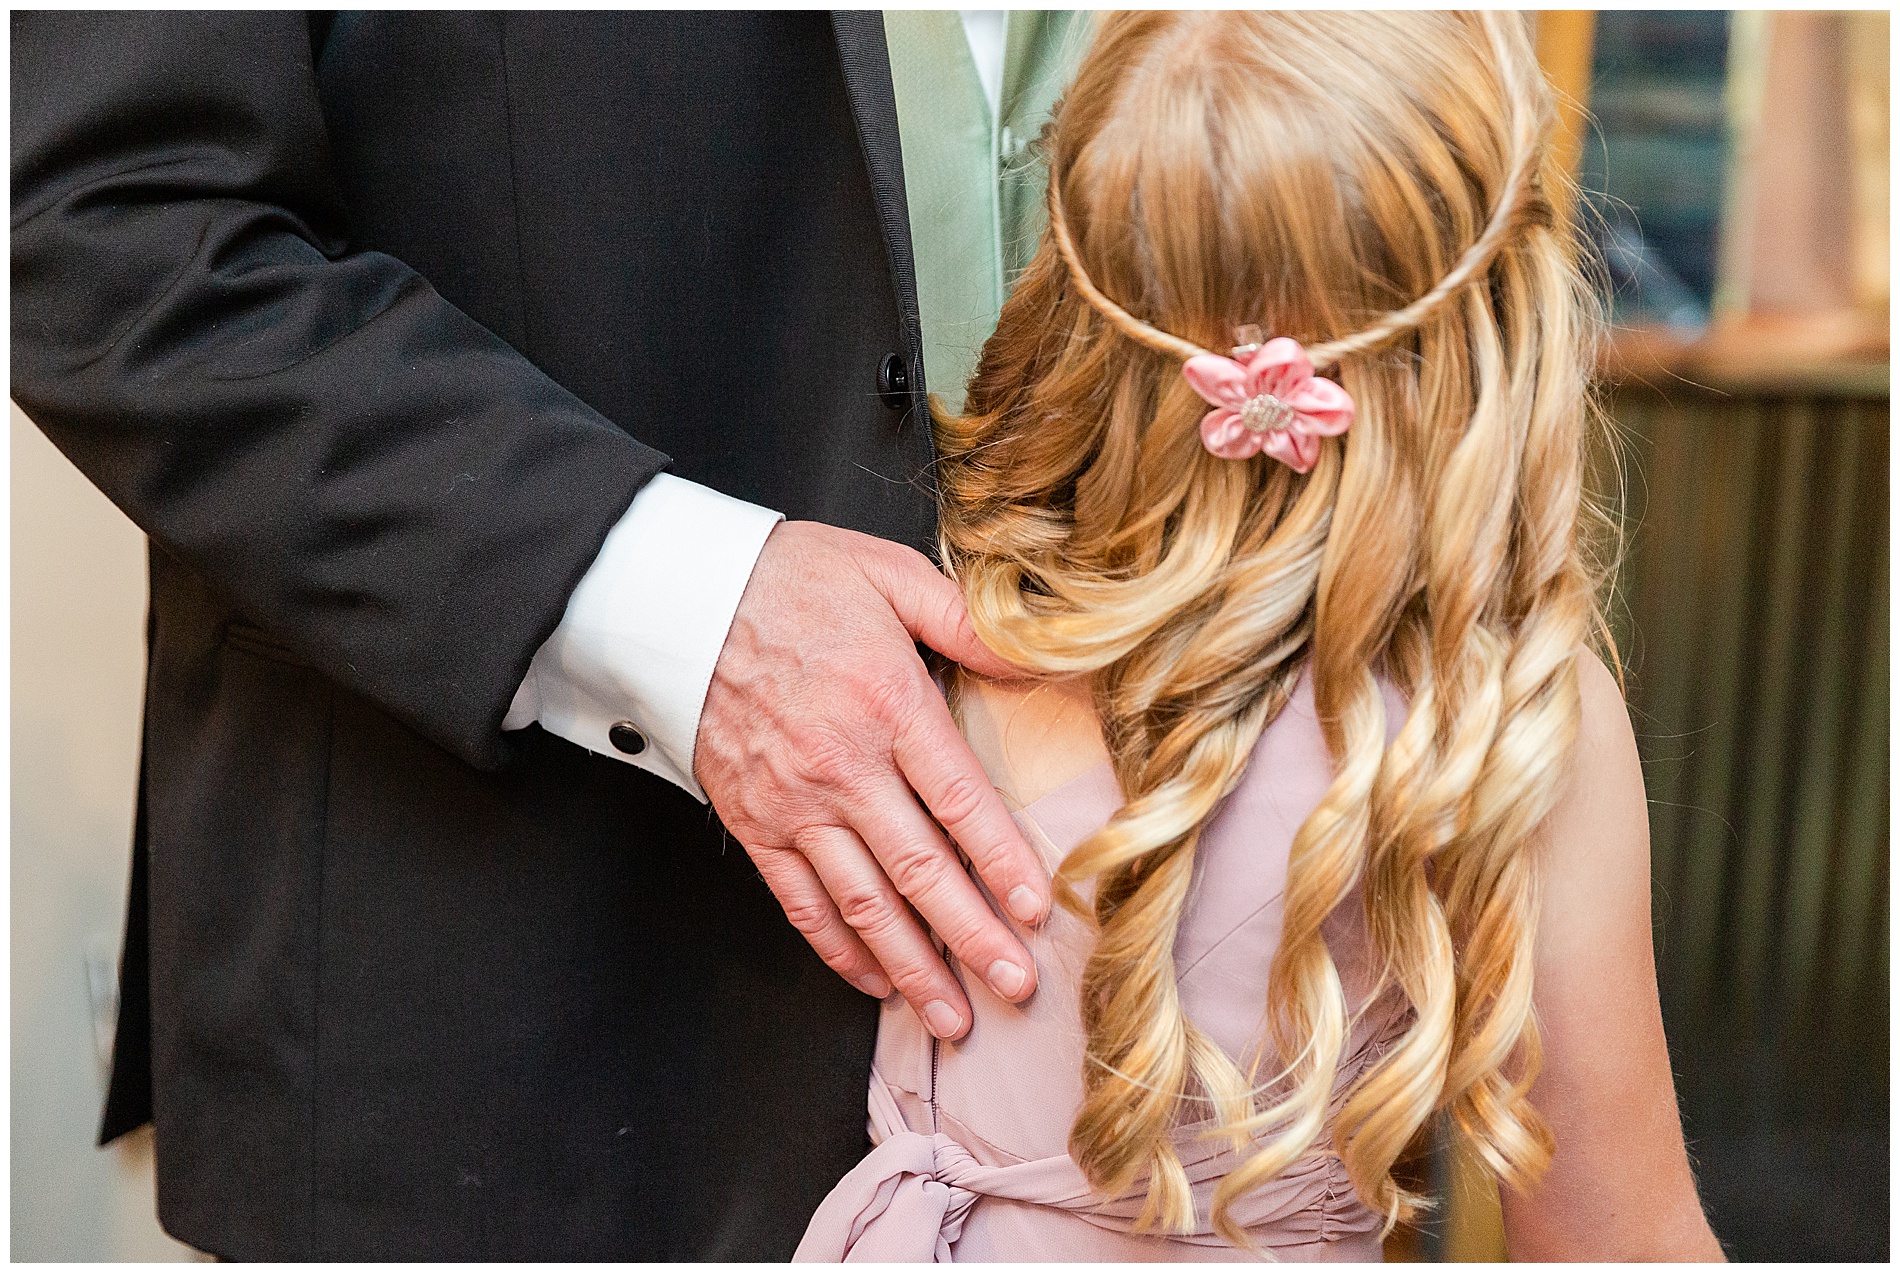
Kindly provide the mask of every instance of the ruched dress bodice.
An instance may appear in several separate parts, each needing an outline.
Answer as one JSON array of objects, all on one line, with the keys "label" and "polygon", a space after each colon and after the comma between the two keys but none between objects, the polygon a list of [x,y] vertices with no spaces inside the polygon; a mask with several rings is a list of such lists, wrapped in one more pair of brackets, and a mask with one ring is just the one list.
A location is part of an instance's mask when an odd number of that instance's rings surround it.
[{"label": "ruched dress bodice", "polygon": [[[1040,930],[1017,929],[1038,965],[1038,991],[1023,1005],[1008,1004],[975,977],[962,977],[975,1016],[971,1032],[954,1044],[935,1041],[898,996],[883,1005],[869,1104],[873,1152],[833,1190],[814,1218],[797,1256],[805,1260],[1002,1260],[1155,1261],[1250,1259],[1206,1227],[1208,1204],[1218,1180],[1238,1162],[1227,1142],[1180,1129],[1175,1140],[1194,1190],[1202,1232],[1162,1237],[1132,1232],[1142,1197],[1105,1200],[1093,1193],[1066,1148],[1080,1102],[1083,1050],[1077,990],[1093,936],[1087,923],[1059,909]],[[1266,973],[1280,940],[1288,854],[1293,836],[1329,786],[1333,771],[1313,708],[1310,679],[1303,678],[1287,706],[1262,735],[1241,781],[1203,829],[1191,894],[1174,950],[1184,1013],[1248,1072],[1264,1044]],[[1235,1206],[1253,1237],[1272,1257],[1295,1260],[1378,1261],[1381,1219],[1357,1197],[1340,1163],[1322,1145]],[[1355,895],[1329,917],[1325,933],[1356,1019],[1335,1095],[1403,1031],[1408,1019],[1403,1000],[1390,992],[1369,1002],[1372,975],[1360,901]],[[1017,812],[1017,822],[1051,868],[1119,809],[1124,797],[1106,761]],[[1402,703],[1388,691],[1388,721],[1402,719]]]}]

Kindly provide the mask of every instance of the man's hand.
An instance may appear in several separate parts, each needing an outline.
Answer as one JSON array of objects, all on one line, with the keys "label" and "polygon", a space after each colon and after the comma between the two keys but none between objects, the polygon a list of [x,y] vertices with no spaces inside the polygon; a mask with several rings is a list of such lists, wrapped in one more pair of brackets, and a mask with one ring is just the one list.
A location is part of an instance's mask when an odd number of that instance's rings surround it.
[{"label": "man's hand", "polygon": [[772,531],[751,574],[703,704],[694,755],[695,775],[728,829],[742,842],[792,922],[829,966],[866,993],[882,998],[896,986],[934,1035],[959,1038],[972,1022],[968,1001],[916,918],[921,917],[959,960],[1010,1002],[1025,999],[1035,987],[1035,966],[1016,937],[992,911],[931,816],[959,843],[986,884],[1021,923],[1038,923],[1050,906],[1048,877],[959,732],[912,642],[919,641],[984,675],[1020,675],[976,639],[959,590],[918,553],[887,541],[817,523],[787,522]]}]

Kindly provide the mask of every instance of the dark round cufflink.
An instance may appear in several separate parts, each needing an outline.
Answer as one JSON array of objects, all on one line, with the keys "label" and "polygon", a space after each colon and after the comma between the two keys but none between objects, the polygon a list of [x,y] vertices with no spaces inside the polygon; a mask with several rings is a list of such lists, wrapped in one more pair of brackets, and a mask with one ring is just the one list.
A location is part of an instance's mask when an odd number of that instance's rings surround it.
[{"label": "dark round cufflink", "polygon": [[616,749],[627,755],[639,755],[647,748],[647,739],[631,722],[622,721],[613,725],[609,731],[609,740]]}]

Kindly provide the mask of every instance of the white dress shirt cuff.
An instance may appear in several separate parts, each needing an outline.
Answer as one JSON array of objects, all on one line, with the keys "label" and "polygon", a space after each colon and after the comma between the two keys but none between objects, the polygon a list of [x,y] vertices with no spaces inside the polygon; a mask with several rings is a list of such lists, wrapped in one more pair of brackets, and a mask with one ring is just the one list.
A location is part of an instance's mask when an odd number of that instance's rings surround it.
[{"label": "white dress shirt cuff", "polygon": [[[700,713],[718,656],[757,557],[781,514],[663,472],[644,486],[606,538],[597,557],[569,599],[561,624],[539,649],[502,725],[505,731],[533,724],[590,750],[634,765],[675,783],[704,804],[706,796],[693,777],[693,754]],[[631,724],[647,741],[644,749],[632,756],[615,747],[608,734],[619,723]]]}]

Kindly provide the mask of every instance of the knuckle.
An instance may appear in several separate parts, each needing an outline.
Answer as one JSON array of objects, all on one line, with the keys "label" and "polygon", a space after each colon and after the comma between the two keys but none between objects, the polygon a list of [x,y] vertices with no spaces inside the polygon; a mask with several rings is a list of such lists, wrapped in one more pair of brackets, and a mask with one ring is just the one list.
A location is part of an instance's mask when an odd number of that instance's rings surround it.
[{"label": "knuckle", "polygon": [[935,933],[958,958],[981,976],[999,958],[1007,958],[1020,964],[1026,957],[996,914],[979,900],[969,905],[946,909],[933,926]]},{"label": "knuckle", "polygon": [[867,546],[866,559],[892,570],[900,571],[912,569],[917,563],[927,563],[927,558],[911,547],[880,537],[874,537],[874,543]]},{"label": "knuckle", "polygon": [[921,568],[927,570],[934,570],[926,556],[914,548],[896,541],[880,539],[880,544],[893,563],[912,568]]},{"label": "knuckle", "polygon": [[913,549],[900,547],[898,556],[892,562],[893,570],[912,591],[913,598],[927,603],[931,593],[947,580],[927,557]]},{"label": "knuckle", "polygon": [[927,593],[926,603],[931,607],[940,623],[946,626],[954,626],[960,621],[967,620],[968,613],[964,597],[960,589],[948,578],[933,568],[920,582]]},{"label": "knuckle", "polygon": [[893,986],[904,998],[920,1008],[931,1000],[945,998],[946,994],[939,986],[934,970],[926,964],[912,961],[888,970]]},{"label": "knuckle", "polygon": [[801,774],[812,784],[825,787],[844,787],[854,781],[861,766],[858,748],[838,731],[827,728],[808,731],[798,741]]},{"label": "knuckle", "polygon": [[727,830],[742,844],[760,875],[776,895],[782,898],[789,892],[797,892],[798,876],[794,863],[788,860],[788,850],[774,846],[768,838],[754,833],[755,829],[727,824]]},{"label": "knuckle", "polygon": [[988,911],[979,914],[961,913],[946,920],[938,933],[948,947],[969,967],[981,974],[997,959],[1007,957],[1020,964],[1023,957],[1013,951],[1005,936],[995,929],[998,922]]},{"label": "knuckle", "polygon": [[763,873],[774,879],[782,876],[790,883],[796,865],[789,860],[793,853],[784,832],[785,822],[770,810],[760,811],[744,811],[730,818],[721,813],[720,820],[727,832],[743,846]]},{"label": "knuckle", "polygon": [[838,932],[827,930],[825,932],[807,937],[808,943],[826,965],[849,978],[857,974],[864,969],[854,943]]},{"label": "knuckle", "polygon": [[894,722],[907,719],[918,702],[919,692],[916,678],[910,674],[909,669],[885,669],[870,675],[860,689],[859,696],[864,710],[874,719],[886,722]]},{"label": "knuckle", "polygon": [[918,845],[893,853],[887,869],[892,882],[900,894],[913,900],[929,896],[942,890],[950,880],[946,853],[936,846]]},{"label": "knuckle", "polygon": [[832,908],[824,902],[811,898],[791,898],[782,900],[782,907],[787,919],[793,927],[808,939],[816,939],[826,934],[830,929],[834,919]]},{"label": "knuckle", "polygon": [[845,923],[856,932],[870,936],[879,935],[890,929],[897,918],[888,898],[880,891],[869,887],[850,887],[841,890],[834,900]]},{"label": "knuckle", "polygon": [[964,825],[977,815],[994,791],[990,784],[966,772],[951,775],[944,781],[931,803],[931,809],[941,823],[949,827]]}]

